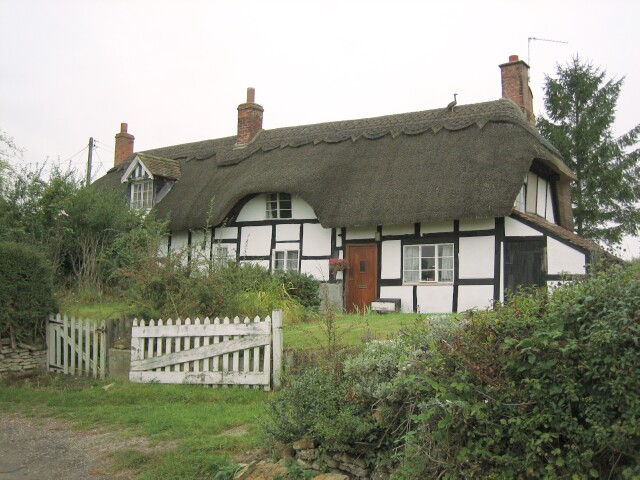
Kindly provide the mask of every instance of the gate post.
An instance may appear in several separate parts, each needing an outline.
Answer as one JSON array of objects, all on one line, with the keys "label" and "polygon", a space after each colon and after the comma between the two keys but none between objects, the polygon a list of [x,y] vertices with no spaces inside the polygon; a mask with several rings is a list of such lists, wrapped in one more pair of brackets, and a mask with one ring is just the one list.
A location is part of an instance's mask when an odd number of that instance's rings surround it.
[{"label": "gate post", "polygon": [[273,386],[274,390],[279,388],[281,384],[282,359],[283,351],[282,319],[282,310],[274,310],[272,313],[272,340],[273,370]]}]

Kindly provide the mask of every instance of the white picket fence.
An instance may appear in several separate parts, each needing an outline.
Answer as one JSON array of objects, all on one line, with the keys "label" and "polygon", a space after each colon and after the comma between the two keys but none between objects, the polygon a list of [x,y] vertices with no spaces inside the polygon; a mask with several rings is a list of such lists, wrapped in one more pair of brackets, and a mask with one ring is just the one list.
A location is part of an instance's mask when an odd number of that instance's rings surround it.
[{"label": "white picket fence", "polygon": [[272,381],[275,388],[279,387],[282,362],[282,312],[277,310],[263,320],[257,317],[252,321],[246,317],[242,322],[237,316],[232,320],[226,318],[183,320],[134,321],[131,337],[131,349],[130,380],[136,382],[179,383],[191,384],[260,386],[267,390],[271,389]]},{"label": "white picket fence", "polygon": [[48,353],[48,369],[66,374],[81,376],[89,376],[105,378],[106,374],[106,354],[107,350],[106,339],[106,325],[104,320],[100,322],[57,314],[49,317],[46,330]]}]

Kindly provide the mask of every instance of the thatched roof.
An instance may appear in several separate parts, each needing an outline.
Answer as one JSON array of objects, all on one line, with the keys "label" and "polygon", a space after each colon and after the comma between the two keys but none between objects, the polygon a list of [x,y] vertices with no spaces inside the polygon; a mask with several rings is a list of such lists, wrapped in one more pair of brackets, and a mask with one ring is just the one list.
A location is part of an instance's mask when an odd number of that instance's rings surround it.
[{"label": "thatched roof", "polygon": [[[175,160],[180,163],[180,179],[155,208],[158,216],[169,216],[171,231],[221,224],[236,204],[246,197],[265,192],[288,192],[299,196],[311,205],[322,225],[328,227],[401,224],[418,222],[508,216],[533,159],[538,159],[562,176],[572,176],[556,149],[539,135],[526,121],[520,110],[512,101],[504,100],[457,106],[452,112],[441,109],[357,120],[264,130],[246,147],[234,148],[236,136],[148,150],[146,154]],[[129,160],[111,170],[95,184],[104,187],[117,186]],[[213,201],[213,219],[205,218]]]}]

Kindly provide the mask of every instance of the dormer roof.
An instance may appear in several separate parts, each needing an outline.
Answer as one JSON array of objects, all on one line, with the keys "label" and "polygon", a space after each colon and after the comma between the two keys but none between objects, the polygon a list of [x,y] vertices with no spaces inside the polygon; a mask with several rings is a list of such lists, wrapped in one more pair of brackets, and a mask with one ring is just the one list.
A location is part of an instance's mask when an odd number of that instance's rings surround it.
[{"label": "dormer roof", "polygon": [[128,182],[139,166],[148,178],[153,179],[160,177],[170,180],[179,180],[181,172],[180,165],[178,161],[168,158],[142,153],[136,153],[121,178],[122,183]]}]

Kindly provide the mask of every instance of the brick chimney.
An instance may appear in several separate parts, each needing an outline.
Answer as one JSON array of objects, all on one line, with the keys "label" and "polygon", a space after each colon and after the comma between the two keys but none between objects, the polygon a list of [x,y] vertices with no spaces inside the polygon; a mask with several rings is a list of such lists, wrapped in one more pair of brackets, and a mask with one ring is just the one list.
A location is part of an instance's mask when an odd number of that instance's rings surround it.
[{"label": "brick chimney", "polygon": [[238,106],[238,122],[236,147],[242,147],[248,145],[262,129],[263,111],[263,107],[255,103],[255,89],[250,86],[247,90],[247,102]]},{"label": "brick chimney", "polygon": [[529,66],[516,55],[511,55],[508,62],[499,66],[501,70],[502,88],[502,97],[513,101],[520,107],[529,123],[535,127],[535,117],[533,111],[533,96],[529,84]]},{"label": "brick chimney", "polygon": [[135,137],[127,132],[128,127],[127,123],[121,123],[121,132],[115,135],[115,146],[114,163],[114,167],[117,166],[133,153],[134,149],[134,141]]}]

